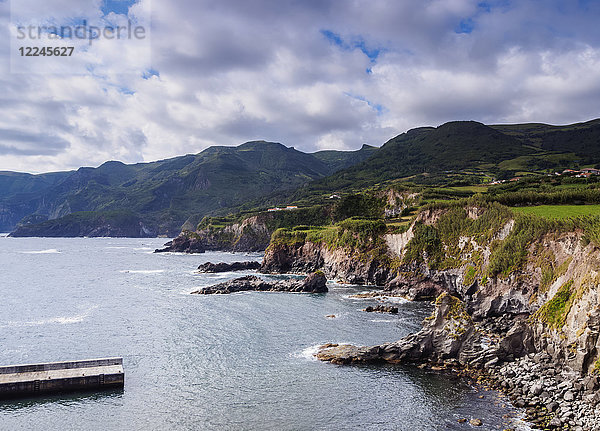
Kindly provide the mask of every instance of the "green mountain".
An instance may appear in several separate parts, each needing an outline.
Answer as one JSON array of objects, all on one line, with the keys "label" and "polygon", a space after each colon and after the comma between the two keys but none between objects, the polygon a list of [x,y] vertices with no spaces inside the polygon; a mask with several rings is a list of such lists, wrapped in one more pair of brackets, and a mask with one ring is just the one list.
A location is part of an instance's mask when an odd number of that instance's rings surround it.
[{"label": "green mountain", "polygon": [[368,159],[325,178],[317,180],[288,196],[291,200],[305,201],[314,196],[344,191],[357,190],[392,181],[403,180],[425,184],[446,184],[453,181],[485,182],[495,178],[507,179],[519,175],[538,174],[566,168],[600,165],[600,119],[588,122],[565,126],[553,126],[541,124],[494,125],[489,126],[473,121],[450,122],[437,127],[424,127],[411,130],[388,141]]},{"label": "green mountain", "polygon": [[[65,236],[84,235],[102,231],[102,224],[115,219],[115,212],[126,210],[140,219],[133,223],[132,215],[127,218],[129,225],[139,224],[140,235],[176,235],[185,221],[191,216],[198,218],[216,211],[222,211],[282,190],[294,189],[310,181],[330,175],[341,167],[363,160],[371,154],[368,148],[352,152],[329,152],[317,155],[307,154],[277,143],[260,141],[246,143],[236,147],[211,147],[200,153],[149,163],[129,165],[113,161],[105,163],[97,168],[81,168],[73,172],[38,175],[0,173],[0,231],[9,231],[21,222],[14,236],[44,235],[50,231],[54,237],[64,232]],[[75,213],[77,217],[64,218]],[[126,219],[119,216],[116,220]]]},{"label": "green mountain", "polygon": [[326,164],[335,172],[348,168],[359,163],[373,155],[377,152],[378,148],[364,144],[360,150],[354,151],[345,151],[325,150],[313,153],[314,156]]},{"label": "green mountain", "polygon": [[[587,122],[564,126],[554,126],[542,124],[486,125],[472,121],[449,122],[438,127],[424,127],[411,130],[387,141],[381,148],[365,146],[355,152],[321,151],[309,154],[275,143],[261,141],[249,142],[237,147],[211,147],[200,153],[155,162],[130,165],[112,161],[97,168],[82,168],[76,171],[39,175],[0,173],[0,231],[10,231],[20,222],[15,235],[79,234],[114,232],[103,226],[127,219],[127,232],[139,231],[141,235],[176,235],[182,227],[192,230],[205,215],[222,217],[234,213],[253,214],[270,206],[295,203],[301,206],[319,205],[330,202],[331,195],[381,187],[393,182],[405,181],[425,185],[469,185],[572,168],[600,166],[600,119]],[[74,214],[69,220],[63,217]]]}]

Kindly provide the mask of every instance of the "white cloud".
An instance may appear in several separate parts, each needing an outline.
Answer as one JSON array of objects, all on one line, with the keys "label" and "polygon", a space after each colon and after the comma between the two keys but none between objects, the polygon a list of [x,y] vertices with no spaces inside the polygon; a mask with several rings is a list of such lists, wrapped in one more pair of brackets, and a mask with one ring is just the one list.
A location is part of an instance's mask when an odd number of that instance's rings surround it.
[{"label": "white cloud", "polygon": [[[177,0],[166,2],[142,0],[130,9],[130,17],[146,23],[153,19],[149,43],[140,46],[99,39],[84,53],[78,53],[75,66],[86,66],[80,74],[12,74],[8,68],[12,47],[0,45],[0,169],[38,171],[75,168],[81,165],[98,165],[111,158],[133,163],[200,151],[210,145],[235,145],[251,139],[269,139],[307,151],[329,148],[354,149],[365,143],[378,146],[396,134],[420,125],[437,125],[449,120],[473,119],[490,123],[530,121],[564,123],[595,118],[600,90],[600,37],[595,30],[596,4],[591,1],[588,11],[573,5],[560,9],[555,1],[546,2],[544,9],[532,0],[487,7],[478,0],[354,1],[255,1]],[[82,9],[78,12],[101,23],[100,1],[51,0],[45,13]],[[0,26],[9,29],[9,2],[0,2]],[[125,23],[126,17],[110,15],[109,21]],[[339,44],[325,37],[324,30],[341,39]]]}]

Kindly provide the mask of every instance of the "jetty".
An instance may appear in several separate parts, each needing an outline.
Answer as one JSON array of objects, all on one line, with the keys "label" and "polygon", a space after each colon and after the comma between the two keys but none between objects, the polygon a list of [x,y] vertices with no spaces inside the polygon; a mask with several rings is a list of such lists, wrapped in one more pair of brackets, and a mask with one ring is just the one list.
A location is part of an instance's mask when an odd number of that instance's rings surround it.
[{"label": "jetty", "polygon": [[98,390],[123,388],[124,381],[123,358],[105,358],[86,360],[22,365],[0,366],[0,399],[5,399],[35,396],[45,394],[71,392],[85,390]]}]

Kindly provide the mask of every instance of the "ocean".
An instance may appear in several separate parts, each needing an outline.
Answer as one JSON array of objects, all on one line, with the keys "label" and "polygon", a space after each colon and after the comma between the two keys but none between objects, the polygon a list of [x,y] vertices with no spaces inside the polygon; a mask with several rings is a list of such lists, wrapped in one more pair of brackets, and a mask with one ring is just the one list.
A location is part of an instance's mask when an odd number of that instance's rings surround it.
[{"label": "ocean", "polygon": [[316,361],[312,356],[316,346],[330,341],[370,345],[393,341],[420,328],[421,321],[433,311],[431,304],[397,301],[399,315],[366,313],[359,310],[377,302],[348,298],[352,294],[367,291],[365,287],[340,285],[330,282],[328,294],[304,294],[256,292],[208,296],[188,294],[195,289],[249,273],[198,274],[195,270],[200,263],[260,260],[262,255],[208,252],[202,255],[154,254],[153,250],[163,245],[165,239],[76,238],[72,239],[10,238],[0,236],[0,365],[123,356],[126,383],[123,391],[69,394],[0,402],[0,430],[427,430],[467,430],[473,428],[457,419],[481,418],[486,430],[510,428],[529,429],[515,418],[521,414],[496,392],[489,392],[454,377],[408,366],[340,366]]}]

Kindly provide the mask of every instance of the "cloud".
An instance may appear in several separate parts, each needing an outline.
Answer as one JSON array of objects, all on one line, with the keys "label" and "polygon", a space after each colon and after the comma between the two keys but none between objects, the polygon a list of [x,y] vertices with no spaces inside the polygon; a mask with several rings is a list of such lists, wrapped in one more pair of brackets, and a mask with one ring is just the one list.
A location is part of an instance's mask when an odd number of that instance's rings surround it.
[{"label": "cloud", "polygon": [[[461,119],[472,119],[489,123],[539,121],[553,123],[566,123],[596,118],[600,83],[600,35],[595,29],[600,7],[598,2],[479,0],[350,1],[223,1],[212,0],[135,1],[55,0],[43,2],[44,10],[27,16],[32,20],[48,18],[67,20],[76,12],[92,22],[122,24],[132,20],[149,28],[147,44],[151,49],[112,40],[99,40],[78,53],[71,63],[58,63],[63,73],[49,74],[47,58],[28,63],[45,73],[11,73],[9,58],[16,53],[8,43],[0,47],[0,169],[36,172],[99,164],[112,158],[126,162],[146,161],[200,151],[210,145],[234,145],[253,139],[273,140],[308,152],[326,148],[357,149],[364,143],[378,145],[409,128]],[[21,0],[0,2],[0,27],[11,30],[10,6]]]}]

